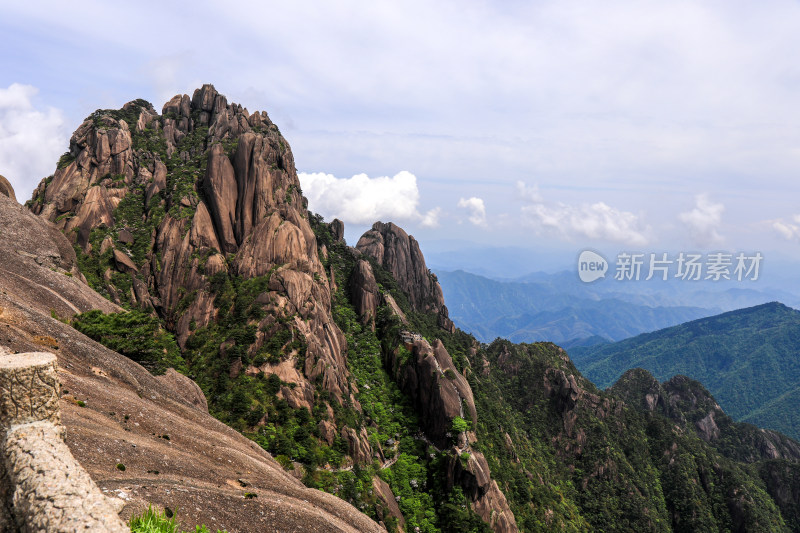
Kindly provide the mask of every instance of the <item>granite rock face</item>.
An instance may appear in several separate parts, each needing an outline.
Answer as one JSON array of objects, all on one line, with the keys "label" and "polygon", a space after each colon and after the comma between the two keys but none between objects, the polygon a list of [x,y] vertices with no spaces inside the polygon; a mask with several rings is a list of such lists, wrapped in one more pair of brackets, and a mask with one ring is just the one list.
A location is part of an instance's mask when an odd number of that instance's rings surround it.
[{"label": "granite rock face", "polygon": [[440,327],[452,332],[456,329],[449,317],[441,288],[435,276],[427,267],[418,243],[414,237],[407,234],[404,230],[393,223],[376,222],[358,241],[356,248],[359,252],[372,258],[391,273],[397,281],[399,286],[408,296],[410,305],[415,312],[437,313]]},{"label": "granite rock face", "polygon": [[417,339],[411,345],[411,357],[406,363],[398,358],[400,353],[397,349],[387,364],[392,370],[401,389],[411,398],[420,414],[422,426],[429,438],[440,448],[448,448],[451,427],[454,419],[460,417],[472,423],[473,427],[477,424],[477,418],[472,391],[465,378],[457,372],[447,351],[438,339],[431,345],[424,339]]},{"label": "granite rock face", "polygon": [[351,299],[361,319],[363,324],[368,324],[374,331],[375,327],[375,320],[378,307],[381,301],[381,296],[371,267],[368,261],[363,260],[359,260],[350,279]]},{"label": "granite rock face", "polygon": [[[193,334],[219,325],[235,306],[219,294],[249,284],[259,289],[248,296],[247,325],[252,328],[254,340],[242,351],[239,338],[219,339],[218,354],[223,379],[279,378],[276,395],[292,409],[324,410],[329,416],[314,423],[321,440],[346,446],[350,462],[361,465],[386,460],[380,445],[360,423],[337,421],[338,405],[361,412],[357,388],[348,370],[346,338],[333,320],[332,291],[344,287],[364,325],[375,330],[378,310],[384,304],[405,324],[412,322],[391,295],[382,290],[376,279],[375,265],[387,270],[407,297],[412,312],[434,315],[442,329],[454,333],[437,279],[428,269],[417,241],[396,225],[377,223],[360,240],[355,250],[344,246],[344,224],[334,219],[325,246],[319,245],[298,180],[291,148],[265,112],[251,113],[218,93],[212,85],[204,85],[191,95],[175,95],[159,113],[148,103],[137,99],[116,111],[98,111],[88,118],[71,137],[70,150],[52,177],[41,181],[28,208],[64,231],[73,260],[89,266],[89,281],[115,302],[158,314],[183,348],[192,345]],[[397,381],[416,406],[426,437],[445,451],[454,443],[467,452],[476,435],[450,431],[457,416],[476,426],[477,414],[471,388],[439,340],[414,346],[411,362],[386,361]],[[489,476],[488,463],[477,459],[469,473],[456,477],[472,488],[471,474],[482,480],[468,492],[474,510],[497,531],[517,530],[502,492]],[[207,413],[208,403],[201,391],[172,372],[153,380],[197,417]],[[336,281],[322,262],[329,255],[329,247],[355,255],[354,275]],[[299,346],[265,362],[263,351],[282,333]],[[266,413],[254,427],[268,424]]]},{"label": "granite rock face", "polygon": [[492,478],[488,464],[483,454],[473,451],[467,452],[468,458],[462,457],[460,449],[456,449],[454,454],[449,458],[447,469],[447,488],[461,487],[465,494],[473,503],[476,513],[487,522],[495,533],[515,533],[518,529],[515,518],[504,495]]},{"label": "granite rock face", "polygon": [[[270,276],[269,290],[261,297],[266,316],[257,326],[259,331],[273,331],[277,319],[296,316],[292,329],[307,343],[304,378],[310,382],[320,380],[336,402],[349,395],[348,376],[344,359],[345,339],[331,318],[331,292],[325,269],[320,262],[290,147],[265,112],[250,113],[239,104],[230,103],[211,85],[204,85],[191,95],[177,95],[164,105],[160,116],[151,104],[137,99],[117,111],[98,111],[88,118],[71,136],[69,153],[52,177],[42,181],[28,205],[33,212],[55,223],[84,254],[109,267],[99,274],[112,300],[154,310],[165,319],[183,346],[193,330],[215,323],[218,313],[210,281],[215,275],[248,279]],[[256,353],[269,336],[260,334],[249,350]],[[128,276],[129,292],[118,291],[120,276]],[[112,259],[104,264],[107,252]]]},{"label": "granite rock face", "polygon": [[[44,348],[56,351],[61,387],[60,400],[50,380],[41,384],[58,401],[61,422],[66,429],[66,444],[57,442],[65,433],[35,428],[38,421],[24,426],[33,430],[14,435],[14,448],[7,452],[22,457],[30,438],[43,445],[36,453],[47,465],[11,473],[23,486],[40,478],[47,486],[58,487],[49,457],[66,447],[95,484],[107,494],[125,496],[120,516],[125,520],[148,506],[177,508],[181,522],[196,524],[213,524],[230,531],[261,531],[279,524],[286,530],[339,533],[380,532],[380,527],[357,509],[334,496],[307,488],[289,474],[262,448],[206,413],[202,392],[189,378],[171,373],[155,377],[137,363],[93,341],[52,315],[64,318],[96,308],[108,313],[123,310],[90,288],[77,271],[75,251],[68,240],[54,225],[0,194],[0,224],[3,228],[0,256],[0,356],[40,351]],[[76,493],[59,493],[62,504],[68,497],[84,506],[89,517],[101,503]],[[244,500],[241,491],[230,486],[247,471],[249,491],[260,497]],[[60,532],[44,521],[53,517],[40,512],[42,522],[34,525]],[[44,401],[36,412],[53,413]],[[126,465],[125,472],[115,468],[116,462]],[[168,433],[170,440],[154,437]],[[93,530],[107,531],[100,525]],[[77,530],[68,526],[63,531]]]},{"label": "granite rock face", "polygon": [[[471,430],[457,435],[453,429],[453,423],[457,416],[467,421],[473,429],[477,426],[478,416],[471,387],[465,377],[457,371],[451,357],[440,340],[436,339],[432,345],[423,339],[416,339],[411,345],[411,358],[404,362],[399,358],[400,350],[396,350],[387,362],[401,388],[411,399],[421,419],[421,423],[426,435],[435,446],[444,449],[451,448],[445,469],[448,491],[455,486],[461,487],[476,513],[497,533],[518,532],[516,520],[503,493],[492,478],[489,466],[484,456],[470,447],[476,436]],[[465,463],[463,455],[469,455]]]}]

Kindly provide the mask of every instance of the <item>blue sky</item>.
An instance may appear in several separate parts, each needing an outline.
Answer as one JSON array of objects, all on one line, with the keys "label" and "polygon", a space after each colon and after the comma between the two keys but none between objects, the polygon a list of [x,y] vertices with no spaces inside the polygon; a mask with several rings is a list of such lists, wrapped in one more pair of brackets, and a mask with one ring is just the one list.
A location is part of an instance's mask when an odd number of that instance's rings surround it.
[{"label": "blue sky", "polygon": [[345,219],[350,241],[373,219],[394,220],[429,246],[495,245],[558,251],[571,258],[579,248],[658,250],[756,250],[796,258],[800,236],[800,61],[800,4],[794,1],[484,2],[466,0],[457,2],[282,2],[178,3],[20,2],[0,4],[0,173],[9,178],[24,201],[41,178],[52,173],[72,131],[96,108],[118,107],[135,98],[146,98],[159,109],[171,95],[190,92],[206,81],[251,111],[266,110],[289,139],[312,210]]}]

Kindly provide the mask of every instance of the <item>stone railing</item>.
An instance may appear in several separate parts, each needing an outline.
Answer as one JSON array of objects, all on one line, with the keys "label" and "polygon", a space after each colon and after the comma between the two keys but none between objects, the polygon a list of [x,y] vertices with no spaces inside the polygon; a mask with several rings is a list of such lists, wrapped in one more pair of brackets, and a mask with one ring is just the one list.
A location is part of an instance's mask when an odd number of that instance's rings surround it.
[{"label": "stone railing", "polygon": [[0,356],[0,532],[57,532],[96,531],[120,533],[131,531],[119,517],[111,502],[98,488],[88,474],[72,455],[64,440],[65,429],[60,423],[59,393],[60,387],[57,375],[56,357],[52,354],[39,352]]}]

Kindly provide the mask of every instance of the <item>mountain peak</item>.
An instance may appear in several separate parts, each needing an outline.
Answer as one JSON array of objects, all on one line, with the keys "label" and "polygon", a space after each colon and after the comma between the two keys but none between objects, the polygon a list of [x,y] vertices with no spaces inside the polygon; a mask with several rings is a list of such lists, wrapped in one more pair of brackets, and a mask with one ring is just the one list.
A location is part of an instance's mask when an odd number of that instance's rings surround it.
[{"label": "mountain peak", "polygon": [[362,235],[355,248],[358,252],[373,259],[392,274],[401,288],[408,296],[410,305],[414,311],[438,314],[439,326],[452,332],[456,328],[449,318],[442,291],[437,278],[427,267],[418,243],[414,237],[409,235],[401,228],[392,222],[384,223],[379,221],[373,224],[372,228]]}]

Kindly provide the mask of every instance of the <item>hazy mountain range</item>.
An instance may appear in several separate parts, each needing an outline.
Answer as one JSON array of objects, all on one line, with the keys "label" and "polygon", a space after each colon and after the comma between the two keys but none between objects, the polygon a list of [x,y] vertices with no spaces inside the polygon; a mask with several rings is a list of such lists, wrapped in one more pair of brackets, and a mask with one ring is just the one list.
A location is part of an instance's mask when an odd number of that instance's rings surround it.
[{"label": "hazy mountain range", "polygon": [[668,283],[646,282],[618,282],[607,280],[592,284],[582,283],[574,272],[563,271],[555,274],[535,273],[513,280],[497,280],[461,271],[437,271],[453,320],[457,325],[486,343],[500,336],[517,342],[552,341],[567,347],[617,341],[636,335],[731,310],[777,300],[800,303],[794,294],[761,285],[747,285],[732,283],[703,283],[697,284],[674,281]]}]

